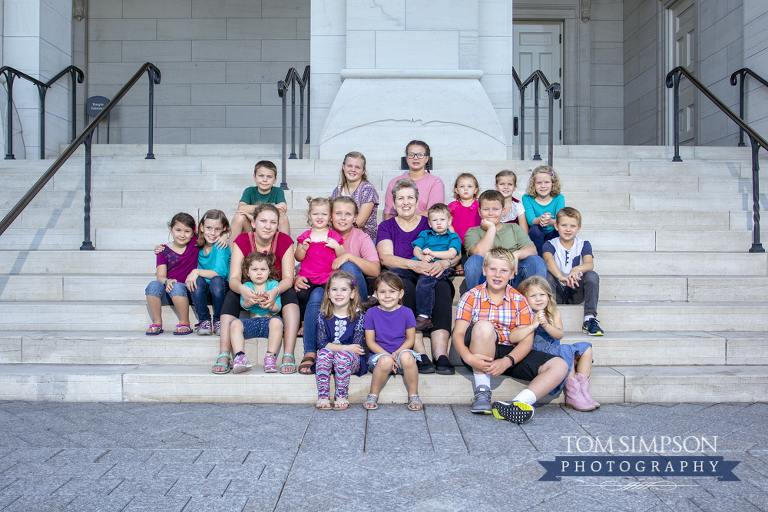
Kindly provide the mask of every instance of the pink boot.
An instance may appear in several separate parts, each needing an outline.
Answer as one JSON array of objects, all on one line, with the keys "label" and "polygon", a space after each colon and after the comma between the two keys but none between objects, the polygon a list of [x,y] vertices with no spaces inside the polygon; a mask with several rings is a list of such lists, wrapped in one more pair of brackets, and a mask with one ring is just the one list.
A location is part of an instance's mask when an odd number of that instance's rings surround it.
[{"label": "pink boot", "polygon": [[582,387],[580,382],[575,378],[571,377],[567,377],[565,384],[566,402],[566,406],[583,412],[591,411],[595,409],[591,402],[586,399],[582,392]]},{"label": "pink boot", "polygon": [[599,408],[600,404],[591,396],[589,391],[590,383],[590,379],[582,374],[576,373],[576,378],[579,382],[584,396],[595,408]]}]

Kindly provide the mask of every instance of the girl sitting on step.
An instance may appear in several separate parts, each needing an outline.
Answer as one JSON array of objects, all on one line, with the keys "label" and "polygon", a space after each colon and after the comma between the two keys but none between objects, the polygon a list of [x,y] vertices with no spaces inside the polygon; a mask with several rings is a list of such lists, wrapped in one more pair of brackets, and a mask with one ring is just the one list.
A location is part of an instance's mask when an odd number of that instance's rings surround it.
[{"label": "girl sitting on step", "polygon": [[566,406],[581,411],[591,411],[601,405],[591,397],[589,391],[590,377],[592,365],[592,345],[588,342],[579,342],[571,344],[559,344],[564,335],[560,310],[556,306],[556,300],[547,280],[540,276],[533,276],[526,279],[519,285],[518,290],[526,299],[535,316],[532,325],[518,328],[531,330],[535,332],[532,349],[560,357],[569,364],[569,374],[550,394],[555,395],[565,387]]},{"label": "girl sitting on step", "polygon": [[362,377],[367,371],[364,344],[365,340],[364,315],[360,310],[360,303],[357,283],[352,275],[344,271],[336,271],[329,279],[326,285],[321,310],[317,317],[317,337],[316,378],[318,390],[318,399],[316,405],[317,409],[331,409],[330,400],[330,377],[335,371],[335,391],[334,410],[343,410],[348,408],[349,383],[352,374]]},{"label": "girl sitting on step", "polygon": [[197,268],[199,248],[192,241],[195,234],[195,219],[187,213],[177,213],[168,225],[172,239],[171,243],[163,245],[156,256],[156,279],[149,284],[145,291],[148,306],[152,319],[152,323],[146,332],[147,335],[158,335],[164,332],[162,324],[162,305],[168,305],[173,304],[176,308],[179,319],[174,335],[187,335],[193,333],[189,319],[190,294],[185,283],[186,279],[193,270]]}]

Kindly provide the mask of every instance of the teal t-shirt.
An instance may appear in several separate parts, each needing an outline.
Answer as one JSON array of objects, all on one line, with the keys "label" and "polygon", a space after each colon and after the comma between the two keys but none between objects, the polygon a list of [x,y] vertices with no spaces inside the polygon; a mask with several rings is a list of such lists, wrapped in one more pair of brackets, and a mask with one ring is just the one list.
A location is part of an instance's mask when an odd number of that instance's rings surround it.
[{"label": "teal t-shirt", "polygon": [[[243,304],[244,299],[241,296],[241,306],[255,315],[259,316],[268,315],[272,315],[277,314],[261,307],[257,304],[255,304],[250,308],[246,308]],[[266,284],[265,291],[268,291],[277,287],[279,283],[274,280],[269,280]],[[252,282],[248,281],[243,283],[246,286],[254,290],[256,290]],[[276,297],[275,302],[281,309],[281,298],[279,293]]]},{"label": "teal t-shirt", "polygon": [[[198,268],[213,271],[226,280],[228,280],[231,256],[231,251],[229,247],[222,249],[220,249],[214,245],[208,255],[204,255],[204,248],[201,248],[198,255]],[[210,283],[210,279],[206,278],[206,281]]]},{"label": "teal t-shirt", "polygon": [[257,186],[252,186],[245,189],[241,198],[240,201],[249,205],[254,205],[264,203],[276,204],[286,202],[284,192],[280,187],[273,186],[268,194],[261,194]]},{"label": "teal t-shirt", "polygon": [[[529,226],[533,226],[533,220],[543,214],[549,212],[554,219],[558,211],[565,206],[563,194],[559,194],[552,199],[547,205],[541,205],[531,196],[526,194],[522,198],[522,202],[525,209],[526,218]],[[551,231],[555,228],[551,226],[547,226],[541,229],[546,233]]]}]

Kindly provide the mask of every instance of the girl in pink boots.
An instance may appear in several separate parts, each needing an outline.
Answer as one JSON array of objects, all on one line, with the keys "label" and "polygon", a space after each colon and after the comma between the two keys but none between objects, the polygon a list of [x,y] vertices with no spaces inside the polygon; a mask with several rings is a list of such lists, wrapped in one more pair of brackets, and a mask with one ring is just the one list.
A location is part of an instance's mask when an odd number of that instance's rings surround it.
[{"label": "girl in pink boots", "polygon": [[535,320],[531,327],[536,326],[532,349],[548,353],[564,359],[569,364],[569,374],[560,385],[549,393],[555,395],[565,387],[566,402],[567,406],[580,411],[590,411],[601,406],[592,398],[589,392],[589,381],[592,364],[592,345],[588,342],[581,342],[561,345],[560,341],[564,335],[560,313],[556,306],[556,302],[551,288],[546,279],[539,276],[532,276],[523,281],[519,286],[519,291],[526,299],[531,309],[535,314]]}]

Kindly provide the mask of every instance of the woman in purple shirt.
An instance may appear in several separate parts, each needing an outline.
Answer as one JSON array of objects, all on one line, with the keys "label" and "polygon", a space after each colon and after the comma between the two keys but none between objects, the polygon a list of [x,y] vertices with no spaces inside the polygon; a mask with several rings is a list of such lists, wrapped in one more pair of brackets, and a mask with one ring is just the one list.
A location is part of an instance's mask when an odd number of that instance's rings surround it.
[{"label": "woman in purple shirt", "polygon": [[[405,292],[402,303],[416,313],[415,285],[419,274],[436,276],[459,261],[459,256],[451,260],[438,260],[431,262],[414,260],[412,243],[422,231],[429,229],[428,219],[416,212],[419,195],[418,188],[413,180],[403,177],[395,183],[392,189],[392,197],[397,215],[382,222],[379,226],[377,242],[377,249],[382,266],[387,267],[402,278]],[[437,365],[437,374],[453,374],[455,370],[448,360],[448,345],[452,319],[452,305],[454,290],[451,281],[439,281],[435,287],[435,304],[432,318],[433,326],[430,335],[433,356]],[[414,350],[421,354],[422,360],[419,364],[419,373],[435,373],[435,367],[425,353],[425,348],[421,332],[417,331]]]}]

